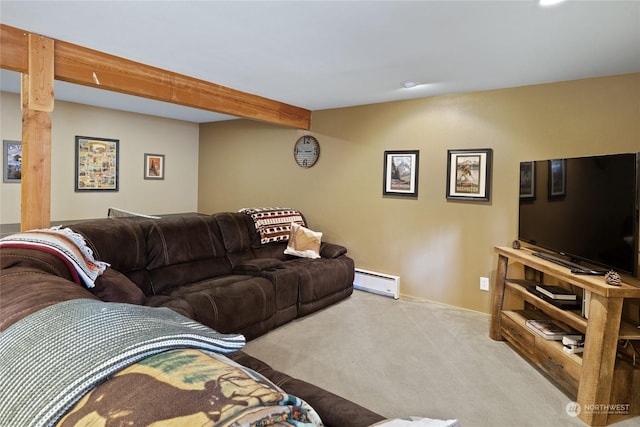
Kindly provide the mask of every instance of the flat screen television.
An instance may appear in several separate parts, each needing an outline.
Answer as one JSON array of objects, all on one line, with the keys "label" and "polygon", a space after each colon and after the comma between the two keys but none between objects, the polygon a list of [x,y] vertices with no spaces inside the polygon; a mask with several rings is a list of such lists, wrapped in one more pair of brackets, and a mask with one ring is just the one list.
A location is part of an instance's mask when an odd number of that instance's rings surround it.
[{"label": "flat screen television", "polygon": [[586,270],[600,266],[591,273],[603,273],[610,269],[635,276],[638,276],[638,257],[639,225],[638,215],[640,184],[640,153],[608,155],[523,162],[520,165],[519,240],[523,241],[560,256],[558,260],[567,260],[575,264],[584,265]]}]

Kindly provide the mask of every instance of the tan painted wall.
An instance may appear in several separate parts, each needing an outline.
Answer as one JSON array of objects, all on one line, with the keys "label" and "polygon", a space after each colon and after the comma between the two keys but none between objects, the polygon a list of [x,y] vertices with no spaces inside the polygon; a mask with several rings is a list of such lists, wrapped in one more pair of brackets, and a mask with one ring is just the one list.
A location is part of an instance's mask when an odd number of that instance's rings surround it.
[{"label": "tan painted wall", "polygon": [[[198,210],[207,213],[256,206],[284,206],[297,208],[305,212],[311,228],[325,233],[325,240],[345,244],[358,267],[401,276],[401,293],[485,312],[489,311],[490,293],[479,291],[479,277],[490,275],[492,284],[495,277],[493,246],[510,244],[517,236],[519,161],[528,160],[622,152],[640,151],[640,74],[628,75],[455,95],[313,112],[311,133],[320,140],[321,154],[318,163],[310,169],[301,169],[294,161],[292,152],[295,141],[305,132],[243,120],[202,125],[200,130],[199,181]],[[490,203],[451,202],[445,199],[447,149],[486,148],[494,149],[492,195]],[[419,196],[415,199],[382,197],[383,151],[403,149],[420,149]]]},{"label": "tan painted wall", "polygon": [[[52,116],[52,191],[51,219],[56,221],[104,217],[111,206],[138,212],[154,214],[192,212],[197,209],[197,194],[198,174],[197,165],[199,130],[198,124],[64,102],[57,101]],[[74,192],[75,135],[120,139],[120,180],[118,192]],[[21,140],[21,116],[19,95],[2,92],[0,96],[1,120],[0,135],[3,140]],[[0,183],[0,223],[20,223],[20,184],[10,184]],[[164,154],[166,166],[165,181],[143,180],[144,153]]]}]

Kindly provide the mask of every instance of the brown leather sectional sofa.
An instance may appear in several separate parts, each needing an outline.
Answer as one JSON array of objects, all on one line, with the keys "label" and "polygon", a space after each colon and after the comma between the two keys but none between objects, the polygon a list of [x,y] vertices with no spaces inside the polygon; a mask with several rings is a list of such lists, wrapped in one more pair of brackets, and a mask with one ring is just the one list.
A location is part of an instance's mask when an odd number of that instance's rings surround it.
[{"label": "brown leather sectional sofa", "polygon": [[[280,325],[328,306],[349,296],[353,290],[354,264],[342,246],[322,242],[320,259],[298,258],[283,254],[286,242],[261,244],[253,222],[246,214],[225,212],[212,215],[180,215],[157,219],[120,219],[110,218],[80,222],[68,227],[84,236],[96,259],[111,264],[90,291],[73,282],[65,262],[52,254],[24,248],[1,248],[0,332],[30,313],[62,301],[85,298],[169,308],[223,333],[242,333],[248,340],[257,337]],[[320,388],[272,369],[266,364],[241,351],[230,355],[232,359],[261,373],[288,393],[296,395],[313,406],[328,427],[367,426],[383,420],[382,416]]]},{"label": "brown leather sectional sofa", "polygon": [[144,305],[169,307],[220,332],[242,333],[250,340],[297,317],[316,311],[349,296],[353,292],[354,261],[346,256],[347,248],[324,242],[320,251],[322,258],[313,260],[284,255],[286,241],[262,244],[252,219],[247,214],[224,212],[209,216],[195,214],[157,219],[103,219],[78,223],[68,227],[84,236],[96,259],[111,263],[111,271],[107,270],[107,277],[113,276],[114,271],[121,274],[117,279],[118,285],[123,288],[135,286],[144,292]]}]

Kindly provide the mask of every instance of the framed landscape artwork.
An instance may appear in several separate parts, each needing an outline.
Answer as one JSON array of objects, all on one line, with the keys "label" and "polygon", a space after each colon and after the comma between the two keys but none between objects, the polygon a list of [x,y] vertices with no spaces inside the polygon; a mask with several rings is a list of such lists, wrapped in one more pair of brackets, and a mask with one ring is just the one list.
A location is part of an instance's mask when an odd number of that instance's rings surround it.
[{"label": "framed landscape artwork", "polygon": [[163,180],[164,178],[165,156],[158,154],[152,154],[144,153],[144,180]]},{"label": "framed landscape artwork", "polygon": [[520,179],[519,186],[520,190],[519,192],[520,200],[526,201],[527,200],[535,200],[535,179],[536,173],[535,166],[535,162],[532,161],[520,162]]},{"label": "framed landscape artwork", "polygon": [[118,191],[119,142],[119,140],[113,139],[100,138],[80,136],[75,136],[75,192],[90,191]]},{"label": "framed landscape artwork", "polygon": [[3,183],[21,183],[22,161],[22,145],[20,141],[3,140]]},{"label": "framed landscape artwork", "polygon": [[417,197],[418,193],[419,150],[411,150],[407,151],[384,151],[384,168],[383,195],[389,195]]},{"label": "framed landscape artwork", "polygon": [[448,150],[446,198],[450,200],[465,200],[486,201],[490,201],[490,184],[492,153],[492,149],[462,149],[458,150]]}]

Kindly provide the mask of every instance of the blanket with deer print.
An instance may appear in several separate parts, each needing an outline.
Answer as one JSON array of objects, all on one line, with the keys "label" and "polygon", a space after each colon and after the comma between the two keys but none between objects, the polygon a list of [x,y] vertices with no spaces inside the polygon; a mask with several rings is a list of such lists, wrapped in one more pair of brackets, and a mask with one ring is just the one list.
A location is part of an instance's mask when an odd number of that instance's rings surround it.
[{"label": "blanket with deer print", "polygon": [[81,426],[94,425],[117,426],[181,425],[216,426],[289,425],[316,426],[323,425],[313,410],[300,400],[283,392],[253,371],[244,369],[220,354],[239,350],[245,343],[244,336],[236,334],[221,334],[168,309],[111,303],[86,299],[77,299],[49,306],[22,319],[0,334],[0,403],[0,425],[41,426]]},{"label": "blanket with deer print", "polygon": [[316,426],[322,425],[317,415],[304,401],[285,393],[254,371],[237,364],[226,357],[193,349],[183,349],[165,352],[152,356],[124,369],[86,395],[57,425],[58,427],[95,426],[219,426]]}]

